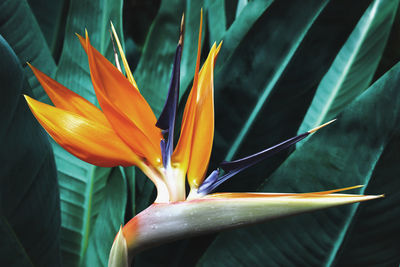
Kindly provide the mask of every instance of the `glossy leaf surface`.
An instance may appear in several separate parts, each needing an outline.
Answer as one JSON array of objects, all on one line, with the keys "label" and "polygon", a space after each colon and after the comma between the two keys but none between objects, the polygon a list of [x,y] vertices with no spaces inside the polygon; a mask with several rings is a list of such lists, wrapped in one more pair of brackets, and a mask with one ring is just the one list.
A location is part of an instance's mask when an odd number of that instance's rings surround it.
[{"label": "glossy leaf surface", "polygon": [[398,5],[399,1],[386,1],[373,1],[362,17],[335,59],[331,67],[321,81],[318,87],[315,95],[302,124],[299,129],[298,133],[301,133],[319,125],[321,123],[332,118],[368,87],[373,77],[384,50]]},{"label": "glossy leaf surface", "polygon": [[[386,74],[340,114],[334,128],[322,130],[301,147],[297,149],[260,189],[262,191],[274,191],[278,188],[282,188],[286,191],[311,191],[327,187],[331,188],[357,184],[364,184],[365,188],[359,192],[363,193],[371,187],[373,172],[379,172],[377,162],[381,157],[392,136],[399,134],[400,110],[399,84],[400,80],[400,65],[398,64]],[[220,234],[204,255],[202,259],[202,265],[213,266],[217,264],[238,264],[245,259],[247,264],[252,264],[256,265],[262,262],[275,262],[279,265],[331,265],[336,258],[345,238],[350,238],[355,229],[349,226],[356,220],[359,210],[364,209],[361,203],[353,206],[343,207],[282,220],[229,233]],[[388,221],[395,216],[396,211],[387,210],[385,217]],[[397,182],[394,178],[391,183],[394,188]],[[245,253],[247,257],[236,257]],[[381,204],[375,203],[375,205],[383,205],[384,199]],[[393,233],[400,231],[398,227]],[[398,254],[391,254],[392,258]],[[375,231],[372,227],[369,231]],[[312,252],[308,252],[310,247]]]},{"label": "glossy leaf surface", "polygon": [[21,94],[32,94],[18,58],[4,38],[0,34],[0,56],[2,60],[0,67],[0,76],[2,96],[0,102],[0,120],[2,124],[0,132],[0,157],[1,161],[0,176],[0,230],[2,238],[0,253],[0,266],[57,266],[61,265],[60,248],[60,217],[59,194],[53,154],[45,132],[33,117]]}]

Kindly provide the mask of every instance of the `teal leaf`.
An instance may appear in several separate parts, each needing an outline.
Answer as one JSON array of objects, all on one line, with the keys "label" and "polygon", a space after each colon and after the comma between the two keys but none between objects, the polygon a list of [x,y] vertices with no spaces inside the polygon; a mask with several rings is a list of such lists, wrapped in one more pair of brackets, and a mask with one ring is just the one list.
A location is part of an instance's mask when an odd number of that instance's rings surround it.
[{"label": "teal leaf", "polygon": [[107,168],[99,168],[79,160],[64,150],[53,142],[53,146],[58,174],[60,191],[62,227],[61,232],[61,249],[64,264],[68,266],[79,266],[84,256],[89,243],[90,234],[100,211],[104,199],[107,180],[110,173],[111,169]]},{"label": "teal leaf", "polygon": [[27,61],[50,76],[54,76],[56,69],[55,63],[45,39],[39,26],[26,0],[5,0],[0,3],[0,32],[14,50],[25,70],[25,74],[31,87],[35,98],[49,103],[49,99],[30,69],[25,63]]},{"label": "teal leaf", "polygon": [[123,168],[114,168],[109,177],[104,192],[104,198],[101,203],[100,210],[91,232],[85,257],[85,262],[84,266],[107,266],[109,254],[114,240],[119,230],[120,226],[124,224],[125,207],[127,203],[127,181],[123,174]]},{"label": "teal leaf", "polygon": [[387,41],[399,1],[395,1],[375,0],[366,11],[342,48],[336,57],[331,67],[321,81],[316,92],[313,100],[298,131],[300,133],[307,131],[331,119],[337,114],[349,103],[361,93],[367,89],[374,75]]},{"label": "teal leaf", "polygon": [[[243,140],[254,123],[255,119],[259,114],[266,100],[272,91],[281,75],[288,65],[291,59],[303,40],[306,34],[320,13],[326,5],[327,1],[318,1],[320,2],[313,5],[308,5],[309,9],[304,9],[304,12],[296,12],[297,19],[288,20],[288,26],[283,23],[278,26],[282,29],[273,29],[277,31],[285,29],[289,31],[286,36],[290,36],[286,40],[277,36],[270,36],[268,42],[275,42],[274,46],[276,46],[275,50],[280,50],[278,51],[270,52],[272,56],[276,57],[274,61],[274,65],[269,66],[259,58],[255,58],[252,63],[252,68],[256,68],[258,64],[263,64],[264,73],[272,73],[263,81],[262,88],[258,93],[258,97],[256,101],[249,111],[247,112],[248,116],[237,135],[226,155],[225,160],[230,161],[234,156]],[[293,4],[291,7],[292,9],[283,14],[287,16],[297,7]],[[255,85],[247,77],[243,77],[246,83]],[[223,72],[218,74],[224,77],[225,75],[224,71],[231,71],[230,68],[226,68]],[[282,43],[277,45],[278,40],[274,38],[279,38]],[[271,23],[271,25],[277,26]]]},{"label": "teal leaf", "polygon": [[61,52],[63,29],[65,26],[66,13],[68,5],[68,0],[58,0],[54,1],[38,0],[27,0],[31,9],[34,14],[43,34],[52,53],[54,57],[57,57],[59,52]]},{"label": "teal leaf", "polygon": [[[374,175],[384,170],[379,170],[381,165],[376,163],[384,157],[383,151],[390,143],[391,137],[400,135],[400,89],[400,64],[398,64],[387,73],[338,115],[338,120],[333,127],[323,129],[291,155],[260,189],[262,191],[308,192],[362,184],[366,185],[359,193],[375,191],[373,180]],[[351,226],[357,223],[357,215],[362,216],[363,203],[350,206],[342,207],[281,220],[228,233],[220,234],[204,255],[200,265],[215,266],[215,264],[236,265],[244,262],[253,266],[261,262],[273,262],[278,265],[305,265],[310,266],[332,265],[341,246],[347,238],[351,238],[355,229]],[[397,210],[385,209],[384,221],[389,221],[397,214]],[[370,237],[379,239],[381,232],[369,227]],[[390,180],[391,186],[397,188],[398,179],[392,179],[400,174],[393,173]],[[388,203],[386,199],[376,201],[376,205],[397,205],[393,202]],[[386,237],[389,244],[395,242],[396,235]],[[393,259],[397,254],[390,254],[388,249],[388,259]],[[398,225],[392,233],[399,233]],[[371,215],[364,214],[364,218],[368,217],[369,222]],[[371,259],[375,259],[372,252]]]},{"label": "teal leaf", "polygon": [[238,10],[241,8],[240,12],[227,30],[223,33],[219,30],[218,34],[214,33],[214,27],[218,28],[223,26],[214,26],[220,24],[224,25],[222,17],[225,15],[220,13],[224,11],[218,10],[222,7],[216,5],[220,0],[210,4],[209,14],[208,18],[210,27],[210,42],[223,40],[223,47],[218,58],[219,63],[217,67],[217,73],[221,67],[225,65],[225,61],[227,61],[239,45],[243,42],[246,35],[252,28],[257,21],[270,6],[273,2],[273,0],[255,0],[257,1],[252,1],[243,6],[238,6]]},{"label": "teal leaf", "polygon": [[400,255],[397,253],[400,249],[398,241],[400,237],[400,229],[397,222],[400,215],[400,209],[396,208],[400,200],[400,195],[397,184],[395,187],[393,178],[400,176],[400,156],[398,152],[400,148],[400,137],[397,133],[386,146],[375,168],[368,186],[365,191],[366,194],[374,194],[377,192],[385,193],[385,197],[384,201],[379,201],[362,204],[354,215],[354,218],[348,228],[351,233],[346,235],[338,246],[337,252],[331,255],[331,261],[333,266],[341,266],[345,265],[352,266],[372,265],[379,266],[396,266],[400,261]]},{"label": "teal leaf", "polygon": [[[295,135],[311,101],[316,87],[357,22],[369,4],[368,2],[359,3],[349,2],[344,3],[330,2],[321,10],[322,1],[293,1],[289,6],[278,1],[273,3],[256,22],[249,32],[220,71],[215,74],[216,132],[210,169],[216,168],[218,163],[227,158],[237,159],[259,151],[263,147],[269,147]],[[252,191],[283,162],[290,152],[289,150],[280,153],[264,163],[255,166],[220,187],[220,191]],[[334,19],[340,19],[340,24],[331,24]],[[217,65],[221,63],[218,58]],[[285,31],[284,35],[278,34]]]},{"label": "teal leaf", "polygon": [[134,76],[141,93],[149,103],[157,117],[160,113],[164,105],[165,100],[167,96],[169,80],[172,69],[173,58],[179,38],[181,16],[183,15],[182,0],[174,0],[172,1],[162,1],[159,11],[151,26],[144,45],[143,52],[135,71]]},{"label": "teal leaf", "polygon": [[60,266],[61,262],[60,253],[60,215],[59,196],[56,173],[52,150],[44,131],[34,118],[21,94],[33,95],[18,58],[7,42],[0,36],[0,57],[2,61],[0,65],[0,80],[2,85],[2,96],[0,100],[0,120],[2,124],[0,132],[0,157],[1,161],[0,182],[0,230],[2,238],[1,244],[0,266]]},{"label": "teal leaf", "polygon": [[[62,254],[65,266],[77,266],[83,262],[85,253],[88,247],[90,234],[95,223],[105,196],[106,183],[111,169],[97,167],[84,162],[71,155],[52,141],[57,165],[60,186],[62,221]],[[121,21],[122,1],[114,1],[110,0],[104,1],[86,1],[72,0],[70,3],[65,32],[64,45],[56,75],[56,80],[82,96],[93,103],[97,103],[91,82],[87,57],[75,33],[83,33],[85,28],[88,30],[91,42],[95,48],[113,62],[113,51],[110,39],[109,25],[112,20],[122,40],[122,25]]]},{"label": "teal leaf", "polygon": [[209,25],[208,29],[210,42],[209,46],[211,47],[214,41],[217,41],[222,40],[222,36],[225,34],[227,27],[226,23],[225,4],[225,0],[206,0],[205,3],[207,10],[206,16]]}]

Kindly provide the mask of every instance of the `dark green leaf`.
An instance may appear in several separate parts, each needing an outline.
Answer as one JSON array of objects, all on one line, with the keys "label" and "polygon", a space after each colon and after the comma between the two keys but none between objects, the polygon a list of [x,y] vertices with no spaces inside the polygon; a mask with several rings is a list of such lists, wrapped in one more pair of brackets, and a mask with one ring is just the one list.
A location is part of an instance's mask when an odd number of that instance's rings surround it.
[{"label": "dark green leaf", "polygon": [[124,224],[125,207],[127,203],[127,184],[126,177],[122,174],[123,168],[114,168],[108,179],[106,186],[103,199],[100,208],[100,210],[90,235],[89,242],[84,261],[86,263],[82,266],[108,266],[108,257],[115,237],[119,230],[120,226]]},{"label": "dark green leaf", "polygon": [[398,241],[400,238],[400,227],[397,220],[400,216],[400,209],[397,208],[400,201],[400,196],[397,179],[400,175],[400,155],[398,152],[400,148],[400,137],[397,133],[386,146],[375,168],[368,186],[365,191],[366,194],[379,194],[384,193],[385,197],[383,201],[375,201],[366,203],[360,206],[355,215],[348,229],[351,234],[347,234],[343,240],[336,254],[331,256],[333,262],[333,266],[397,266],[400,262],[400,245]]},{"label": "dark green leaf", "polygon": [[[329,3],[325,6],[322,1],[291,1],[290,4],[278,1],[273,3],[254,25],[227,62],[217,62],[217,64],[224,64],[221,71],[215,74],[216,80],[215,84],[216,122],[215,140],[210,168],[214,168],[224,159],[243,157],[274,145],[295,135],[312,98],[315,89],[359,19],[369,4],[368,2],[356,3],[345,1]],[[289,155],[287,151],[279,154],[264,163],[254,167],[236,177],[221,187],[220,191],[252,191]],[[340,20],[340,24],[331,21]],[[325,8],[321,12],[322,4]],[[253,179],[245,179],[249,176]]]},{"label": "dark green leaf", "polygon": [[145,43],[142,55],[134,74],[135,79],[142,94],[150,104],[157,117],[159,115],[163,107],[167,95],[170,76],[172,69],[173,58],[179,38],[180,21],[184,10],[182,6],[184,0],[174,0],[172,1],[163,1],[156,17],[151,26],[147,37]]},{"label": "dark green leaf", "polygon": [[56,70],[56,66],[48,46],[39,26],[26,0],[5,0],[0,2],[0,32],[14,50],[23,65],[25,69],[26,76],[32,88],[34,96],[39,100],[49,102],[48,98],[44,91],[30,69],[24,62],[29,62],[36,67],[50,76],[54,76]]},{"label": "dark green leaf", "polygon": [[[373,172],[379,173],[377,162],[382,156],[384,148],[388,145],[392,135],[400,135],[400,92],[399,88],[400,80],[400,63],[393,68],[350,105],[338,116],[338,120],[334,127],[322,130],[301,147],[297,149],[260,189],[264,191],[275,192],[309,192],[343,187],[360,184],[364,184],[368,189],[372,186],[371,179]],[[280,266],[297,265],[315,266],[330,265],[334,260],[345,237],[353,235],[350,226],[363,204],[356,204],[349,206],[341,207],[299,216],[227,233],[220,234],[213,244],[207,251],[202,260],[202,265],[213,266],[217,264],[233,265],[244,264],[251,266],[261,266],[261,263],[270,262]],[[388,220],[394,217],[397,213],[388,209],[384,216]],[[398,179],[391,179],[391,187],[397,187]],[[376,206],[380,202],[388,200],[376,200]],[[379,231],[375,231],[375,235],[379,238]],[[364,187],[359,193],[365,193]],[[397,226],[396,232],[400,231]],[[377,230],[372,227],[371,231]]]},{"label": "dark green leaf", "polygon": [[60,52],[62,44],[62,38],[64,33],[65,21],[65,12],[68,6],[69,0],[56,0],[52,1],[40,0],[27,0],[36,18],[46,40],[49,47],[53,54],[53,55],[57,56],[57,53]]},{"label": "dark green leaf", "polygon": [[337,114],[349,103],[368,87],[373,77],[383,52],[389,34],[399,1],[385,0],[376,0],[370,6],[364,14],[335,59],[331,67],[320,83],[313,100],[308,110],[303,122],[298,131],[299,134],[318,126],[331,119]]},{"label": "dark green leaf", "polygon": [[[60,183],[62,222],[62,253],[65,266],[78,266],[83,259],[89,240],[90,233],[98,215],[104,198],[106,184],[110,169],[96,167],[80,160],[70,154],[53,142],[54,149]],[[74,33],[84,33],[85,28],[87,28],[92,45],[109,59],[114,59],[109,30],[110,20],[112,20],[118,32],[121,33],[121,23],[122,1],[106,0],[87,1],[73,0],[70,3],[63,49],[56,75],[56,80],[68,87],[93,103],[96,103],[96,98],[92,87],[86,55]],[[124,211],[124,206],[119,208]]]},{"label": "dark green leaf", "polygon": [[2,61],[0,65],[0,79],[2,86],[2,96],[0,100],[0,120],[2,124],[0,135],[0,159],[1,163],[0,182],[0,210],[1,214],[0,227],[1,235],[0,266],[60,266],[60,216],[59,195],[53,154],[45,132],[37,122],[30,111],[22,94],[32,94],[19,61],[16,55],[6,41],[0,35],[0,57]]}]

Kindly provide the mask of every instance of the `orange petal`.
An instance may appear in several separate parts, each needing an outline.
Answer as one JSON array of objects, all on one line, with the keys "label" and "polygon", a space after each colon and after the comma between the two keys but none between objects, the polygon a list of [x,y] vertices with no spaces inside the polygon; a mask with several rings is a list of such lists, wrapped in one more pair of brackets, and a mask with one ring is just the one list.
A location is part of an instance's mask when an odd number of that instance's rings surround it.
[{"label": "orange petal", "polygon": [[175,150],[173,154],[173,162],[180,164],[179,168],[185,173],[186,173],[188,167],[190,155],[192,138],[193,132],[195,105],[196,103],[192,99],[193,94],[197,95],[197,90],[199,71],[200,66],[201,46],[202,26],[203,14],[201,9],[200,23],[199,30],[198,42],[196,63],[193,84],[191,91],[189,95],[186,103],[182,120],[181,131],[180,137]]},{"label": "orange petal", "polygon": [[89,60],[89,64],[91,72],[92,82],[99,102],[105,115],[118,135],[127,143],[136,154],[146,157],[153,165],[157,165],[161,163],[161,155],[160,142],[162,138],[161,132],[155,125],[157,120],[150,107],[143,97],[123,75],[105,58],[96,50],[91,46],[88,36],[86,36],[86,48]]},{"label": "orange petal", "polygon": [[[350,190],[358,188],[363,187],[363,185],[358,185],[354,186],[336,189],[331,190],[314,192],[304,193],[216,193],[204,196],[199,199],[206,198],[253,198],[262,197],[260,198],[267,197],[294,197],[298,198],[311,197],[323,197],[325,196],[330,197],[334,193]],[[340,197],[341,196],[349,196],[342,194],[335,194],[334,196]],[[360,195],[356,195],[352,194],[352,196],[362,196]]]},{"label": "orange petal", "polygon": [[39,102],[25,95],[25,98],[32,112],[40,123],[56,142],[69,152],[82,160],[95,165],[105,167],[109,167],[121,165],[124,166],[130,166],[138,164],[140,160],[116,134],[113,129],[96,121],[85,118],[74,113]]},{"label": "orange petal", "polygon": [[[185,168],[187,163],[188,172],[187,175],[191,188],[198,188],[204,178],[208,165],[209,159],[211,154],[214,132],[214,112],[213,83],[214,61],[217,54],[217,49],[215,43],[210,51],[209,55],[200,72],[198,77],[197,86],[193,88],[185,108],[184,119],[181,135],[182,145],[178,143],[174,160],[182,164],[181,168]],[[186,157],[189,154],[188,149],[190,149],[190,157]]]},{"label": "orange petal", "polygon": [[56,81],[34,67],[28,63],[29,66],[32,70],[38,80],[55,106],[61,109],[75,113],[86,118],[97,122],[106,125],[110,125],[103,112],[94,105],[82,97],[75,93]]},{"label": "orange petal", "polygon": [[[185,173],[186,173],[189,164],[192,148],[193,137],[195,129],[196,107],[197,103],[196,99],[193,99],[193,95],[199,95],[198,89],[199,77],[199,73],[201,50],[202,25],[203,15],[203,10],[201,9],[200,23],[199,30],[197,53],[195,72],[194,76],[192,89],[188,97],[183,116],[182,121],[181,132],[179,141],[173,155],[173,162],[179,164],[179,169]],[[198,187],[204,179],[204,175],[203,173],[197,181],[193,181],[193,177],[188,179],[191,186]],[[214,66],[222,43],[221,41],[216,50],[214,56],[214,61],[213,68]],[[204,174],[208,165],[209,156],[208,154],[207,159],[204,169]],[[212,140],[211,138],[210,148],[211,149],[212,144]],[[211,135],[213,136],[213,125]],[[212,52],[210,50],[209,57]],[[214,118],[212,114],[212,121]],[[199,171],[200,174],[203,171]],[[213,114],[213,107],[212,112]]]}]

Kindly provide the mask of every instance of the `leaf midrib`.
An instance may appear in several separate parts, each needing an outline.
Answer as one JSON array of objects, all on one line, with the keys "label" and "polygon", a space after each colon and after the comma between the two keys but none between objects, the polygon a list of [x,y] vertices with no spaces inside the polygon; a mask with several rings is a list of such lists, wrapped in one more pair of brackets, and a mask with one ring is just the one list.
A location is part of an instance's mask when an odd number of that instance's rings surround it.
[{"label": "leaf midrib", "polygon": [[331,92],[331,93],[318,118],[310,128],[313,128],[321,124],[326,117],[334,101],[337,94],[349,72],[354,61],[359,52],[362,45],[371,28],[371,24],[376,17],[376,11],[379,1],[375,1],[374,5],[369,12],[368,20],[367,21],[362,29],[363,29],[361,36],[357,41],[356,47],[350,57],[345,66],[343,71],[342,71],[340,76]]}]

